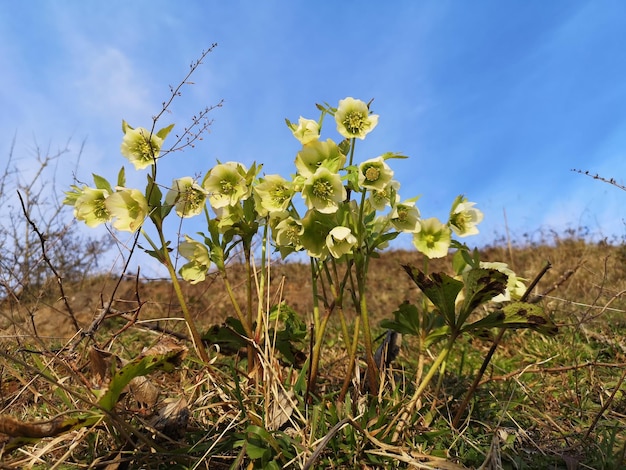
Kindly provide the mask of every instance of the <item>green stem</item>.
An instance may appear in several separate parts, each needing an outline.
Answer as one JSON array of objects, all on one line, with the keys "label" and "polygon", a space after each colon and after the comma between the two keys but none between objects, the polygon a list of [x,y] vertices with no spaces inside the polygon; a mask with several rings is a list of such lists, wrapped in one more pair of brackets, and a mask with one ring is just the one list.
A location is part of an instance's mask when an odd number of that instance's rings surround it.
[{"label": "green stem", "polygon": [[405,410],[400,417],[399,420],[393,420],[390,426],[398,422],[392,438],[392,442],[396,442],[408,420],[409,416],[412,415],[417,404],[430,382],[447,358],[451,350],[458,335],[453,333],[448,340],[447,344],[434,361],[426,375],[420,383]]},{"label": "green stem", "polygon": [[[252,333],[253,318],[252,299],[252,277],[253,277],[251,261],[251,249],[244,239],[244,253],[246,268],[246,283],[247,323],[248,324]],[[247,347],[248,369],[249,373],[254,370],[255,354],[255,350],[252,344],[248,344]],[[256,342],[258,338],[255,336],[251,336],[250,339]]]},{"label": "green stem", "polygon": [[253,320],[252,297],[252,290],[253,276],[251,260],[251,250],[249,246],[244,242],[244,253],[246,268],[246,303],[247,317],[248,323],[252,328]]},{"label": "green stem", "polygon": [[351,138],[351,143],[350,141],[351,148],[350,146],[349,164],[347,165],[352,166],[353,164],[353,159],[355,151],[356,138]]},{"label": "green stem", "polygon": [[363,245],[363,238],[366,233],[366,227],[363,226],[364,212],[366,195],[366,191],[363,191],[361,195],[361,199],[360,203],[359,212],[358,225],[356,226],[358,231],[357,238],[358,242],[357,246],[361,248]]},{"label": "green stem", "polygon": [[180,305],[186,324],[190,332],[194,346],[200,358],[207,364],[211,361],[210,360],[194,321],[187,306],[177,275],[168,250],[167,249],[165,239],[161,228],[157,226],[157,230],[163,247],[162,252],[163,260],[172,282],[173,287]]},{"label": "green stem", "polygon": [[220,271],[222,275],[226,289],[236,314],[242,325],[246,334],[249,339],[253,339],[254,337],[252,329],[246,317],[243,313],[237,301],[233,290],[225,270],[220,268]]},{"label": "green stem", "polygon": [[321,351],[321,344],[318,340],[321,329],[322,331],[319,308],[319,302],[317,294],[317,280],[318,268],[317,270],[315,261],[312,257],[310,260],[313,298],[313,322],[314,330],[311,340],[313,345],[310,358],[309,370],[306,394],[307,399],[314,390],[318,370]]},{"label": "green stem", "polygon": [[378,389],[379,385],[379,371],[374,359],[373,353],[372,338],[366,299],[365,291],[364,289],[359,292],[360,315],[362,326],[365,350],[367,367],[367,380],[370,392],[375,394]]},{"label": "green stem", "polygon": [[316,263],[314,258],[311,258],[310,261],[311,271],[313,303],[313,320],[315,329],[318,330],[320,325],[319,304],[319,300],[317,294],[317,278],[318,270],[316,267]]},{"label": "green stem", "polygon": [[356,357],[358,345],[358,340],[360,332],[360,317],[357,317],[354,323],[354,329],[352,342],[350,346],[349,353],[350,356],[348,370],[341,389],[338,399],[339,402],[343,402],[349,388],[352,378],[356,362]]},{"label": "green stem", "polygon": [[[353,161],[355,150],[356,140],[357,139],[354,138],[350,139],[350,151],[348,167],[353,165]],[[348,187],[346,193],[346,201],[350,201],[351,197],[351,191],[350,187]]]},{"label": "green stem", "polygon": [[258,339],[261,335],[263,324],[264,298],[266,275],[267,246],[268,240],[268,224],[265,223],[261,248],[261,269],[259,287],[259,299],[257,312],[256,329],[255,334]]}]

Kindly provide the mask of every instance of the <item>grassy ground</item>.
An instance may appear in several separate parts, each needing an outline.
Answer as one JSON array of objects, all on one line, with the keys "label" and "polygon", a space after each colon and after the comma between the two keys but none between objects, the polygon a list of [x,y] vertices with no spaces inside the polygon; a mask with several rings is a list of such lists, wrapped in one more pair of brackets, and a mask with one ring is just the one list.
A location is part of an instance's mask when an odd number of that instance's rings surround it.
[{"label": "grassy ground", "polygon": [[[401,425],[399,419],[415,390],[415,378],[428,368],[440,345],[420,360],[415,339],[405,336],[399,356],[385,373],[381,388],[372,394],[361,393],[358,372],[345,400],[337,400],[347,369],[347,355],[339,323],[332,318],[323,355],[318,390],[306,401],[302,360],[309,355],[308,336],[292,343],[292,361],[271,346],[260,350],[257,369],[249,373],[246,355],[230,342],[210,349],[214,361],[209,369],[197,363],[169,283],[125,280],[114,296],[113,311],[87,339],[74,335],[75,327],[53,284],[32,297],[7,298],[2,305],[0,323],[0,441],[7,445],[1,453],[2,468],[435,468],[547,468],[580,469],[626,468],[626,442],[626,313],[626,250],[621,246],[587,243],[575,237],[544,239],[514,248],[503,244],[482,251],[483,259],[505,261],[521,276],[531,280],[548,259],[552,266],[534,290],[534,299],[560,327],[558,335],[547,338],[529,330],[507,331],[458,427],[452,421],[492,342],[486,339],[463,338],[456,346],[444,369]],[[385,333],[379,326],[404,300],[417,301],[420,293],[399,265],[423,266],[423,260],[415,252],[391,252],[372,262],[369,300],[376,335]],[[297,314],[306,333],[312,301],[308,266],[276,263],[271,268],[271,304],[283,299]],[[185,294],[204,332],[233,314],[220,279],[216,278],[196,286],[185,286]],[[69,303],[81,328],[88,328],[113,291],[116,280],[100,276],[66,288]],[[146,365],[140,358],[161,357],[175,354],[177,361],[172,368],[161,364],[142,381],[134,381],[122,389],[116,407],[105,409],[101,396],[119,379],[113,372]],[[247,276],[238,266],[231,266],[231,278],[240,296]],[[59,427],[62,419],[88,419],[101,418],[68,431]],[[449,270],[446,264],[430,263],[429,271]],[[191,349],[181,363],[180,356],[179,343]],[[19,430],[24,438],[19,448],[11,449]],[[58,417],[53,421],[24,428],[24,424]],[[143,347],[161,348],[151,356]]]}]

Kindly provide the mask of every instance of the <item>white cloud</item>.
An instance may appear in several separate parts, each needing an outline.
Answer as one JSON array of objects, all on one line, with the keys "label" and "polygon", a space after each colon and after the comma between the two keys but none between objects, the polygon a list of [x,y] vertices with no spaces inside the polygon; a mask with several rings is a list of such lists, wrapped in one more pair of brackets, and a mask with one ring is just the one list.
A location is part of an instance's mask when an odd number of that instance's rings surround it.
[{"label": "white cloud", "polygon": [[[74,102],[75,106],[74,111],[78,116],[96,116],[101,120],[115,119],[119,121],[121,115],[142,116],[149,118],[154,109],[149,89],[146,85],[146,80],[135,68],[130,58],[121,51],[109,46],[101,46],[92,45],[82,52],[75,60],[73,66],[72,78],[68,77],[68,81],[72,84],[71,89],[75,91]],[[80,69],[82,73],[75,73]]]}]

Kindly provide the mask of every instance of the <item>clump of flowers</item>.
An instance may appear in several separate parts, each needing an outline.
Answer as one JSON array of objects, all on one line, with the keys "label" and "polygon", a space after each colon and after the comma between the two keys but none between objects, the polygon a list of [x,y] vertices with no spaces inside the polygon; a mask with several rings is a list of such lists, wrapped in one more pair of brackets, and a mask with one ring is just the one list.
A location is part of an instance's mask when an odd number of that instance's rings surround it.
[{"label": "clump of flowers", "polygon": [[[477,233],[483,214],[463,196],[456,197],[446,223],[432,217],[423,219],[417,205],[417,197],[405,199],[400,197],[401,186],[391,166],[391,160],[406,157],[393,153],[369,155],[360,162],[355,161],[356,145],[377,127],[379,116],[370,111],[370,104],[348,96],[335,107],[318,105],[321,115],[317,120],[300,117],[296,124],[286,120],[288,128],[302,146],[293,158],[296,173],[289,177],[276,174],[261,174],[261,166],[254,164],[249,168],[238,162],[218,162],[200,179],[185,176],[174,179],[164,197],[156,180],[156,162],[164,153],[163,146],[173,124],[154,132],[142,127],[133,128],[123,120],[121,152],[137,170],[151,168],[145,191],[126,187],[123,168],[114,187],[103,177],[94,175],[95,187],[72,186],[64,202],[74,207],[74,217],[92,227],[105,223],[117,230],[135,232],[150,220],[160,237],[156,243],[142,230],[152,249],[146,251],[166,265],[176,285],[178,275],[190,283],[202,282],[212,268],[223,274],[237,316],[246,335],[251,338],[260,338],[259,329],[265,324],[260,309],[255,318],[250,304],[247,314],[235,303],[225,270],[226,261],[235,246],[241,246],[248,264],[253,251],[252,242],[258,232],[284,258],[295,252],[305,252],[311,257],[315,305],[313,316],[316,336],[309,380],[314,383],[325,323],[316,304],[326,291],[317,287],[318,280],[332,286],[330,292],[354,291],[351,298],[361,317],[370,385],[375,388],[376,378],[370,375],[369,368],[375,369],[366,298],[369,260],[400,234],[409,234],[416,249],[429,258],[439,258],[447,255],[451,247],[453,234],[462,237]],[[171,212],[184,219],[202,215],[207,218],[207,233],[199,233],[199,240],[186,236],[178,245],[178,254],[187,261],[176,271],[163,230],[164,222]],[[328,115],[334,119],[337,131],[345,139],[339,142],[321,136],[323,121]],[[337,294],[325,303],[343,314],[343,296]],[[201,341],[193,327],[193,320],[185,313],[195,342],[203,358]],[[512,296],[517,290],[516,278],[508,276],[515,281],[509,287]],[[338,266],[343,266],[344,274],[338,274]],[[181,307],[185,301],[180,293]]]}]

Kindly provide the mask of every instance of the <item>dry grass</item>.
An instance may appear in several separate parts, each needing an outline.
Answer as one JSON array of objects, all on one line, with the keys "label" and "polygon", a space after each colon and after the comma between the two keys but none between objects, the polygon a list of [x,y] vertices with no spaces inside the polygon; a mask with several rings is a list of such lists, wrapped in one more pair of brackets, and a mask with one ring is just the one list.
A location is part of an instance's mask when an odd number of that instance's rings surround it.
[{"label": "dry grass", "polygon": [[[317,398],[304,404],[304,377],[298,368],[285,363],[267,338],[257,370],[248,378],[244,356],[217,353],[209,370],[190,358],[173,372],[152,373],[148,379],[160,397],[150,404],[144,392],[129,389],[109,417],[94,425],[39,440],[25,441],[20,449],[1,455],[4,468],[253,468],[270,467],[355,468],[624,468],[626,430],[626,350],[625,249],[621,246],[587,243],[579,238],[554,238],[518,247],[496,246],[483,250],[483,259],[507,261],[519,275],[531,280],[547,259],[553,266],[534,291],[540,303],[561,328],[556,338],[545,338],[528,331],[507,332],[471,404],[471,412],[457,431],[449,424],[491,343],[469,338],[459,343],[436,390],[432,386],[399,439],[393,442],[387,426],[411,397],[418,363],[412,338],[406,338],[400,355],[379,394],[368,397],[355,388],[341,404],[335,401],[346,371],[346,352],[336,323],[328,330]],[[139,282],[128,278],[114,296],[114,311],[127,313],[107,316],[91,338],[79,339],[52,285],[38,298],[6,298],[0,309],[0,412],[24,423],[92,409],[101,377],[94,366],[93,345],[109,354],[107,361],[127,361],[143,349],[173,336],[184,343],[186,332],[168,282]],[[424,264],[418,253],[393,251],[372,262],[370,273],[370,304],[374,325],[390,317],[401,301],[418,299],[417,288],[400,268],[400,264]],[[287,302],[306,324],[312,303],[308,265],[272,264],[272,298]],[[185,294],[203,330],[233,314],[219,278],[186,288]],[[86,329],[111,296],[115,279],[99,277],[65,288],[79,324]],[[190,415],[175,434],[155,427],[155,417],[173,402]],[[237,266],[230,267],[232,284],[242,286],[247,275]],[[446,264],[430,264],[432,270],[447,270]],[[295,344],[307,356],[306,342]],[[185,406],[175,401],[183,396]]]}]

